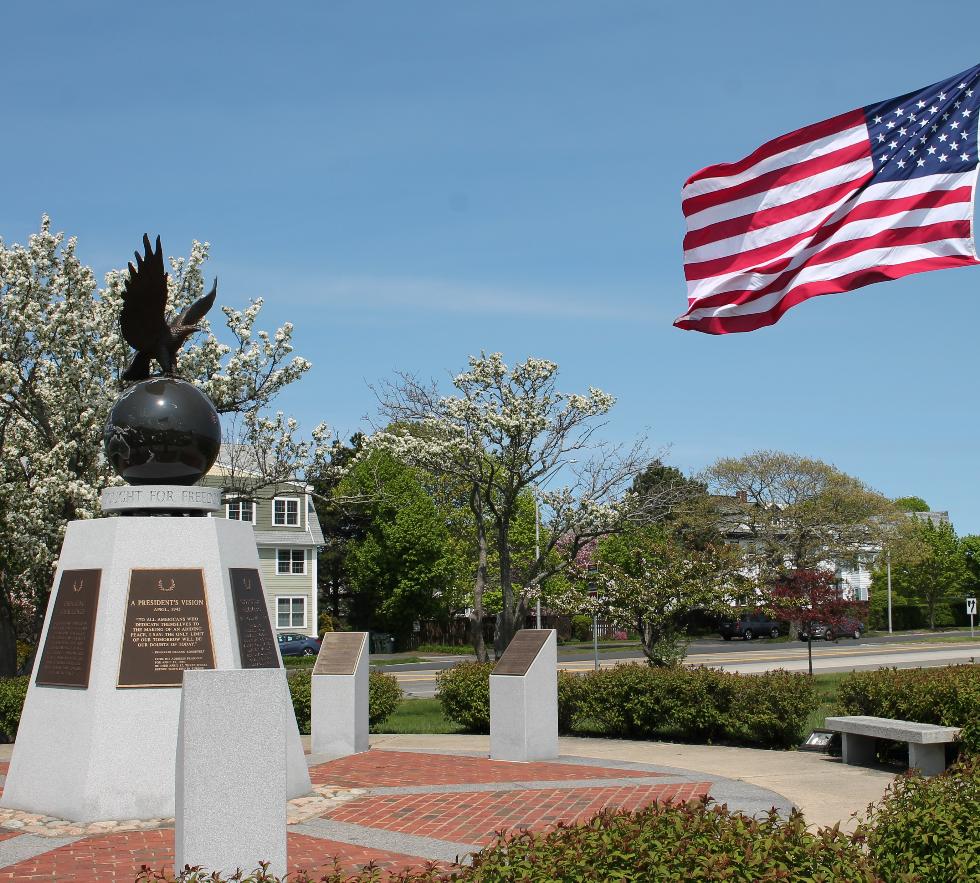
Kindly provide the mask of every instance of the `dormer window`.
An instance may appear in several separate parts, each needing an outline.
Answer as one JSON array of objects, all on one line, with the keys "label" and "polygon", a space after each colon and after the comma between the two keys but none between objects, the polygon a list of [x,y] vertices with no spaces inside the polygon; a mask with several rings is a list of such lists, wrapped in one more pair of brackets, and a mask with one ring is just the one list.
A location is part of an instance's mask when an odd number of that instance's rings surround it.
[{"label": "dormer window", "polygon": [[299,498],[286,498],[281,497],[273,499],[273,526],[299,526]]},{"label": "dormer window", "polygon": [[247,500],[237,499],[231,500],[226,504],[226,517],[230,520],[236,520],[255,524],[255,504]]}]

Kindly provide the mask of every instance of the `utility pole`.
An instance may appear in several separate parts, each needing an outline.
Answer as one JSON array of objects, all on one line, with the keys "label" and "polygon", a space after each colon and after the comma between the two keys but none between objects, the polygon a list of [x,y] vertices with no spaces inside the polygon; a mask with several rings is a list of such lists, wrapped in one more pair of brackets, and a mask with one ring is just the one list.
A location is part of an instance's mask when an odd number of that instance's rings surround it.
[{"label": "utility pole", "polygon": [[888,622],[888,628],[889,634],[893,634],[892,609],[892,591],[891,568],[890,548],[886,548],[886,555],[887,577]]},{"label": "utility pole", "polygon": [[[539,566],[540,554],[540,520],[537,495],[534,495],[535,515],[535,558],[536,566]],[[536,628],[540,630],[542,626],[540,583],[538,589],[538,596],[536,602]]]}]

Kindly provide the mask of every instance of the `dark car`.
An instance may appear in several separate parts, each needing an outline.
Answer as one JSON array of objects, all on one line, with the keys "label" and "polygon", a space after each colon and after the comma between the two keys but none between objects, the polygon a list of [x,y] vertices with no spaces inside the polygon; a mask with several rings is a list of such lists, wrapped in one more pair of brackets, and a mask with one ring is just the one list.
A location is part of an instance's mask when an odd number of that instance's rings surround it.
[{"label": "dark car", "polygon": [[859,640],[863,635],[866,626],[859,620],[852,618],[846,618],[835,624],[830,624],[817,621],[802,624],[799,634],[801,640],[806,641],[810,639],[811,631],[814,639],[822,639],[830,641],[838,637],[852,637]]},{"label": "dark car", "polygon": [[776,638],[786,631],[783,624],[762,613],[755,613],[741,616],[737,619],[722,619],[719,624],[719,633],[726,641],[736,637],[748,640],[761,636]]},{"label": "dark car", "polygon": [[279,649],[282,656],[312,656],[318,654],[320,647],[320,641],[313,637],[296,633],[279,633],[278,637]]}]

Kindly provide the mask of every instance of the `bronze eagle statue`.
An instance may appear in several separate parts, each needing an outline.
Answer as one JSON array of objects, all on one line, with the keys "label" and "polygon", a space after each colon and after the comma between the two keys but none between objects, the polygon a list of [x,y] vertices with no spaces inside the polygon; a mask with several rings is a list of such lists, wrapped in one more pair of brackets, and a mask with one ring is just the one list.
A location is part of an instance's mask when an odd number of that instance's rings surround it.
[{"label": "bronze eagle statue", "polygon": [[163,375],[175,376],[177,351],[191,334],[202,329],[197,323],[208,313],[216,298],[217,278],[210,292],[193,303],[175,317],[166,315],[168,275],[165,271],[160,237],[157,236],[154,250],[147,235],[143,236],[144,254],[135,251],[136,265],[128,263],[129,275],[122,294],[123,302],[120,323],[123,337],[137,352],[121,379],[128,381],[138,381],[150,378],[150,363],[152,358],[159,362]]}]

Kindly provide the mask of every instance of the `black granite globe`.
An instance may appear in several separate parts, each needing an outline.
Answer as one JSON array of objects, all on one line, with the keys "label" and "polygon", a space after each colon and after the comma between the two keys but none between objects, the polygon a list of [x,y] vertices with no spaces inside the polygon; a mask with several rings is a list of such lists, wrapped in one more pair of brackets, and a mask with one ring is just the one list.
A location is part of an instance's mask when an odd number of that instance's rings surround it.
[{"label": "black granite globe", "polygon": [[104,444],[107,457],[118,474],[131,484],[142,485],[162,484],[191,485],[204,476],[217,458],[221,441],[219,417],[210,399],[191,383],[171,377],[156,377],[134,384],[123,393],[112,408],[104,432]]}]

